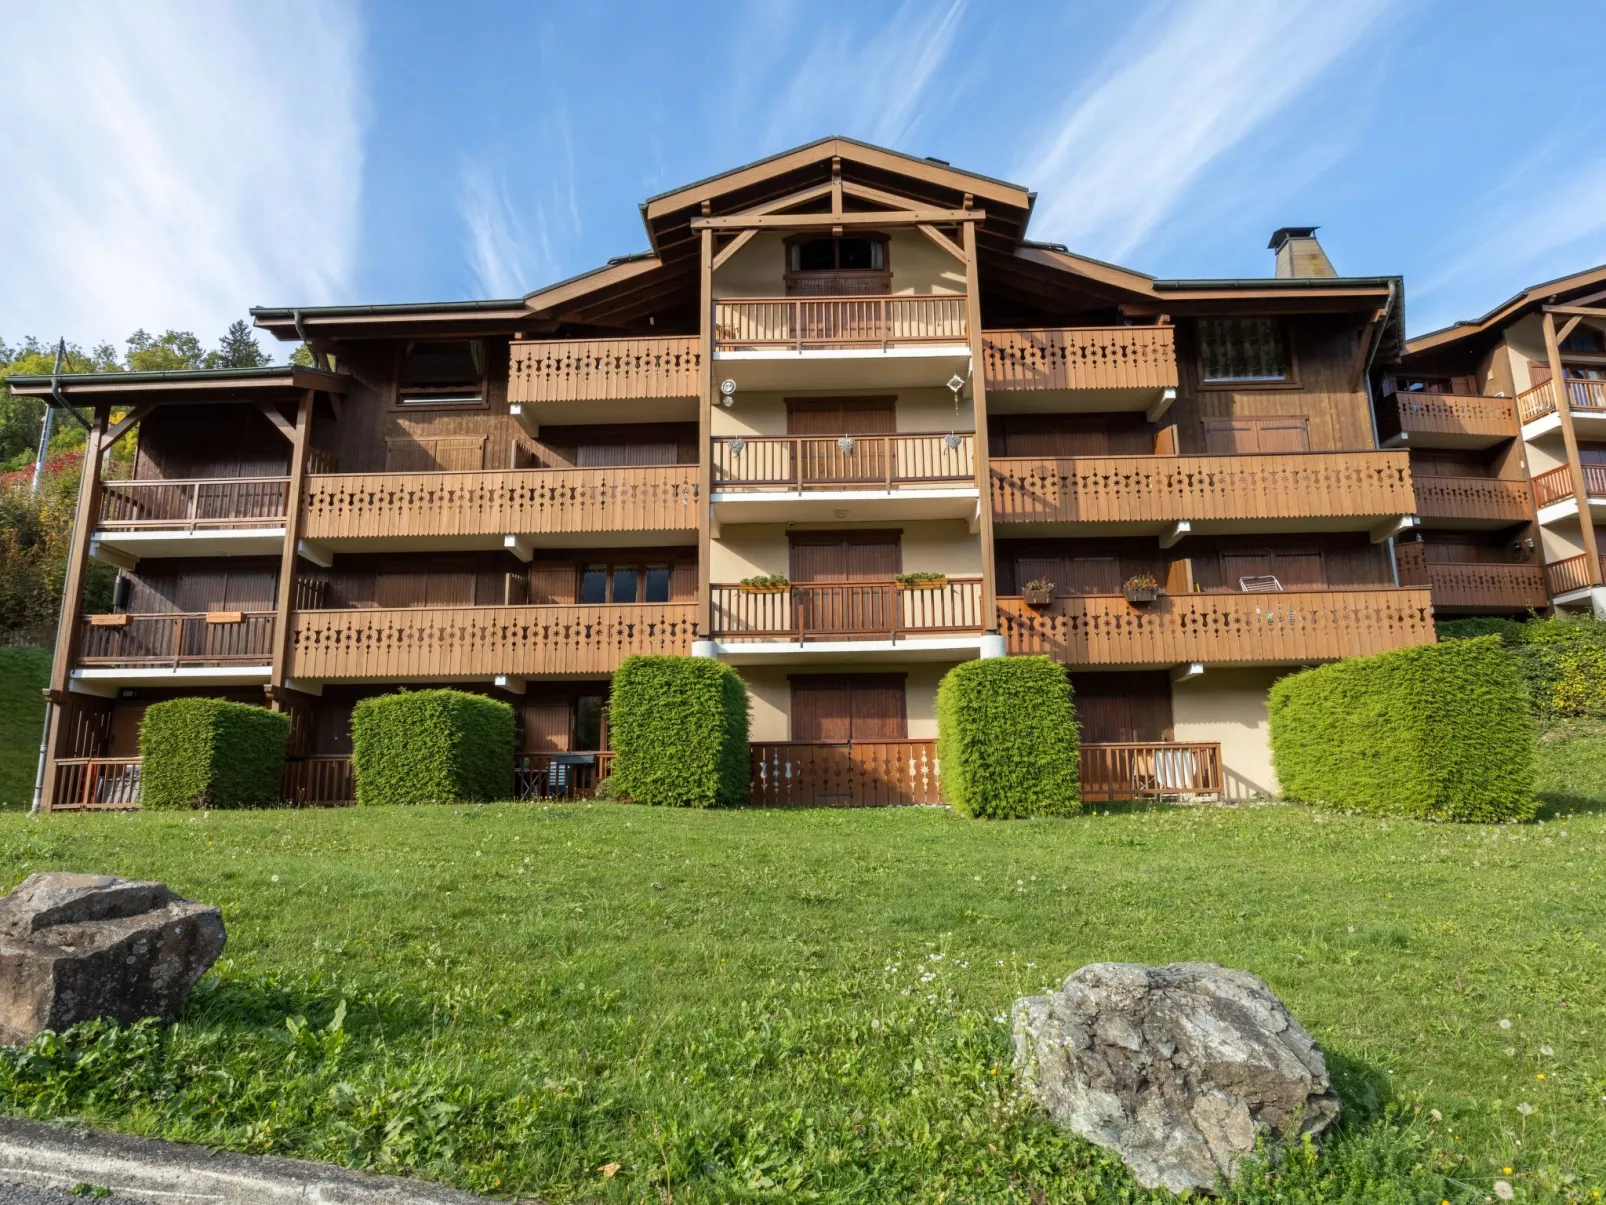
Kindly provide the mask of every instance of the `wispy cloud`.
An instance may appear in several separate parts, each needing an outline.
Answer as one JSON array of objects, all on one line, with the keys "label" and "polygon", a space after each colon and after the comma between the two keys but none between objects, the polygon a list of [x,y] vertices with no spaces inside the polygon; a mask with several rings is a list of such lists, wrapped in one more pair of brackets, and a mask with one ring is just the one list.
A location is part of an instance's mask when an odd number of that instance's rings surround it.
[{"label": "wispy cloud", "polygon": [[1373,29],[1385,12],[1381,0],[1213,0],[1166,8],[1163,21],[1150,9],[1140,12],[1127,35],[1108,51],[1088,84],[1070,97],[1014,168],[1013,178],[1031,180],[1044,199],[1032,223],[1035,233],[1106,258],[1123,259],[1174,212],[1207,169],[1283,113]]},{"label": "wispy cloud", "polygon": [[252,304],[330,301],[348,296],[357,236],[364,134],[361,35],[352,7],[314,0],[198,5],[169,0],[120,5],[58,0],[50,5],[7,5],[0,12],[0,43],[13,48],[0,101],[0,124],[31,149],[0,191],[0,227],[7,231],[8,281],[0,293],[0,333],[118,339],[137,326],[191,328],[209,342]]}]

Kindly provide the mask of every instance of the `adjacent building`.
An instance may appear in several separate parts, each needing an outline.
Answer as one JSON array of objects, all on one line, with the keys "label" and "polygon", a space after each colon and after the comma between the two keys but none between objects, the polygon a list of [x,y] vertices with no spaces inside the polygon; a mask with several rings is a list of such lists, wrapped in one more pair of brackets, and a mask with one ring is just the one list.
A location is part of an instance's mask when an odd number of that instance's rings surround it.
[{"label": "adjacent building", "polygon": [[[1480,565],[1467,597],[1491,590],[1508,611],[1544,601],[1526,544],[1535,532],[1588,553],[1587,586],[1601,582],[1584,486],[1569,490],[1573,527],[1529,508],[1523,442],[1488,398],[1490,428],[1434,441],[1418,417],[1430,367],[1403,369],[1401,281],[1337,276],[1310,228],[1277,231],[1267,278],[1165,281],[1026,238],[1035,196],[1021,186],[834,137],[650,198],[641,208],[650,249],[521,298],[460,303],[257,309],[258,327],[311,348],[316,367],[12,379],[15,392],[93,410],[95,421],[53,677],[45,807],[117,806],[138,800],[137,721],[151,701],[197,692],[275,706],[293,718],[286,797],[311,803],[350,797],[348,721],[355,701],[378,692],[446,683],[495,695],[518,709],[523,792],[583,793],[606,771],[609,675],[633,652],[714,656],[738,668],[752,695],[752,798],[768,805],[936,802],[935,687],[946,670],[966,658],[1045,653],[1069,667],[1078,697],[1089,795],[1249,795],[1274,789],[1264,719],[1268,686],[1292,668],[1429,641],[1443,565]],[[87,615],[80,585],[90,557],[119,567],[114,607]],[[136,426],[139,448],[131,479],[105,480],[101,448]]]}]

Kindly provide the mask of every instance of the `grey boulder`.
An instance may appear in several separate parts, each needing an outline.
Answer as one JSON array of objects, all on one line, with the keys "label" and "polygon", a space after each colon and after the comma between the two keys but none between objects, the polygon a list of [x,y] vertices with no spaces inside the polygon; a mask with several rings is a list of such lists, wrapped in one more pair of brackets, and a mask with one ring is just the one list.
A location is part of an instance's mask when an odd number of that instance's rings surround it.
[{"label": "grey boulder", "polygon": [[225,946],[225,931],[218,908],[182,899],[163,884],[84,874],[46,873],[29,876],[15,891],[0,897],[0,1043],[23,1046],[44,1029],[60,1032],[81,1021],[107,1016],[125,1024],[150,1016],[174,1016],[200,977],[213,965]]},{"label": "grey boulder", "polygon": [[1274,993],[1254,975],[1213,964],[1183,962],[1162,967],[1098,962],[1069,975],[1059,992],[1016,1000],[1013,1011],[1015,1062],[1026,1089],[1060,1126],[1118,1154],[1143,1187],[1208,1193],[1220,1180],[1231,1181],[1261,1134],[1284,1142],[1306,1132],[1318,1136],[1340,1114],[1321,1050]]}]

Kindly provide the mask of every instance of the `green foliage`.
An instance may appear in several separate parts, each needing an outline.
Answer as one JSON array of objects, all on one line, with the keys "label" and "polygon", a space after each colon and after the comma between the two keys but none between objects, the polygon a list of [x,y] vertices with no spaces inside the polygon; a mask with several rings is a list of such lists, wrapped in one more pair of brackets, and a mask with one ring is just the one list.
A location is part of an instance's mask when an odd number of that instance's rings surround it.
[{"label": "green foliage", "polygon": [[240,318],[232,324],[221,340],[217,350],[206,355],[205,366],[209,368],[251,368],[266,367],[272,363],[272,359],[261,347],[254,336],[249,321]]},{"label": "green foliage", "polygon": [[764,575],[756,575],[741,579],[739,585],[757,587],[786,587],[790,585],[789,579],[784,575],[766,574]]},{"label": "green foliage", "polygon": [[1495,634],[1526,683],[1535,713],[1544,721],[1580,717],[1606,718],[1606,623],[1591,617],[1557,616],[1519,621],[1482,618],[1442,622],[1437,625],[1440,640],[1458,640]]},{"label": "green foliage", "polygon": [[733,806],[746,801],[749,775],[749,706],[745,686],[735,670],[710,658],[638,655],[627,658],[613,677],[610,700],[610,740],[616,756],[613,772],[614,790],[643,804],[686,807]]},{"label": "green foliage", "polygon": [[31,801],[44,715],[43,689],[48,685],[51,656],[49,649],[30,647],[0,647],[0,811],[25,809]]},{"label": "green foliage", "polygon": [[[33,492],[31,467],[0,476],[0,642],[44,645],[52,640],[60,605],[81,474],[82,453],[65,453],[48,460],[38,493]],[[85,608],[91,612],[109,610],[116,570],[93,559],[88,563],[85,584]]]},{"label": "green foliage", "polygon": [[894,579],[897,584],[904,586],[913,586],[925,583],[946,581],[946,574],[935,572],[923,571],[896,574]]},{"label": "green foliage", "polygon": [[152,704],[144,713],[139,734],[143,807],[154,809],[263,807],[277,804],[290,726],[288,716],[264,708],[217,699],[181,698]]},{"label": "green foliage", "polygon": [[1072,814],[1079,808],[1079,735],[1069,679],[1063,667],[1045,657],[1008,657],[965,662],[946,673],[937,688],[938,753],[943,794],[958,810],[973,817],[995,819]]},{"label": "green foliage", "polygon": [[515,745],[515,718],[511,705],[479,695],[450,689],[397,692],[361,700],[354,708],[351,725],[356,800],[359,805],[446,803],[503,799],[512,795]]},{"label": "green foliage", "polygon": [[159,336],[152,335],[140,328],[127,339],[126,365],[129,371],[170,371],[201,368],[205,366],[206,355],[199,340],[192,332],[170,330]]},{"label": "green foliage", "polygon": [[1274,766],[1286,798],[1354,811],[1437,820],[1488,822],[1531,818],[1535,810],[1535,730],[1523,681],[1496,637],[1477,637],[1350,659],[1289,675],[1273,685],[1268,703]]}]

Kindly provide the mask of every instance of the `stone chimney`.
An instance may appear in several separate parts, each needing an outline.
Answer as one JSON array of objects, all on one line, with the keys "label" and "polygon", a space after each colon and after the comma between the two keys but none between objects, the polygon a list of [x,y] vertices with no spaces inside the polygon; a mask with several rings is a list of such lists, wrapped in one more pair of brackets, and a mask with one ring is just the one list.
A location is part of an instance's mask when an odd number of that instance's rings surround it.
[{"label": "stone chimney", "polygon": [[1314,234],[1318,227],[1283,227],[1274,232],[1268,245],[1276,254],[1275,277],[1280,278],[1332,278],[1338,275]]}]

